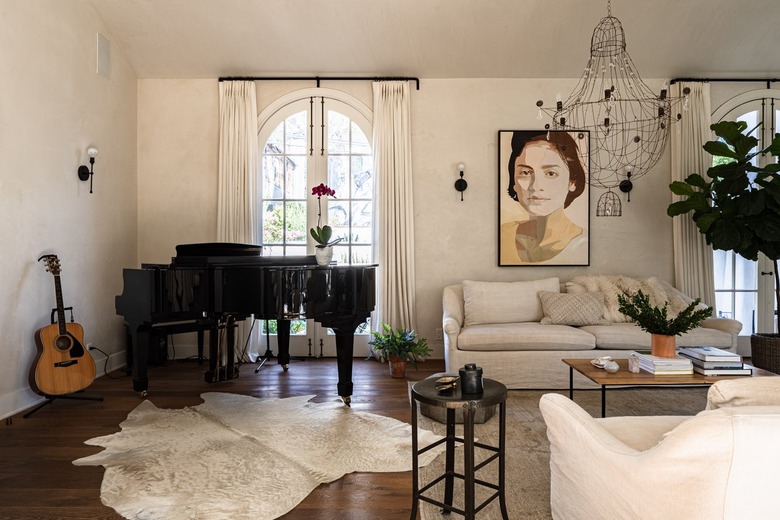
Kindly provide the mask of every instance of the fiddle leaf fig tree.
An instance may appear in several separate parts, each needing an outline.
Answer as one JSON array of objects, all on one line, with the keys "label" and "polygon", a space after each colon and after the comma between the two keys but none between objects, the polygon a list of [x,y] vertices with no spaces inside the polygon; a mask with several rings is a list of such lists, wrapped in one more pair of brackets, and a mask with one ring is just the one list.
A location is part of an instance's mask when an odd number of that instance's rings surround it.
[{"label": "fiddle leaf fig tree", "polygon": [[[697,173],[690,174],[684,181],[675,181],[670,184],[671,192],[684,198],[673,203],[667,208],[667,214],[672,217],[692,212],[693,220],[710,245],[716,249],[732,251],[749,260],[757,260],[759,251],[773,261],[776,298],[780,309],[780,281],[778,277],[778,261],[780,257],[780,167],[776,160],[780,153],[780,133],[775,135],[770,145],[763,149],[758,148],[758,139],[746,132],[747,123],[740,121],[725,121],[710,125],[719,140],[706,142],[702,148],[715,157],[723,158],[707,170],[707,178]],[[759,166],[761,158],[765,164]]]}]

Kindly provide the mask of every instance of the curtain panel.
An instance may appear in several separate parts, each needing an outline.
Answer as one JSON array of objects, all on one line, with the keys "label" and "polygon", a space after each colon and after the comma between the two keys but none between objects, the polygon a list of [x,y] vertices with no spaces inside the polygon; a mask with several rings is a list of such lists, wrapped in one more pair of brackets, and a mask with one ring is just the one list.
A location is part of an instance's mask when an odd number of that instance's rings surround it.
[{"label": "curtain panel", "polygon": [[[217,235],[218,242],[253,244],[258,242],[258,227],[256,207],[256,176],[258,156],[257,130],[257,107],[255,82],[249,81],[226,81],[219,83],[220,119],[218,172]],[[250,359],[259,356],[260,344],[260,335],[257,330],[250,327],[246,320],[238,324],[236,339],[236,346],[245,344],[248,333],[252,336],[247,348]]]},{"label": "curtain panel", "polygon": [[[671,173],[672,181],[683,180],[692,173],[706,174],[707,169],[711,166],[712,157],[701,147],[712,138],[710,88],[709,83],[693,82],[676,83],[677,90],[676,95],[681,97],[684,88],[690,88],[688,103],[688,110],[683,113],[683,117],[672,129],[671,150],[672,164]],[[698,297],[707,305],[716,307],[714,282],[713,251],[697,228],[690,213],[673,218],[674,260],[675,286],[684,293],[694,298]],[[680,196],[672,195],[672,201],[682,200]]]},{"label": "curtain panel", "polygon": [[375,183],[377,208],[374,243],[377,249],[375,256],[378,260],[378,299],[372,327],[377,331],[380,327],[380,323],[385,322],[394,327],[416,329],[413,195],[412,186],[411,123],[410,89],[407,81],[381,81],[373,83],[373,143]]}]

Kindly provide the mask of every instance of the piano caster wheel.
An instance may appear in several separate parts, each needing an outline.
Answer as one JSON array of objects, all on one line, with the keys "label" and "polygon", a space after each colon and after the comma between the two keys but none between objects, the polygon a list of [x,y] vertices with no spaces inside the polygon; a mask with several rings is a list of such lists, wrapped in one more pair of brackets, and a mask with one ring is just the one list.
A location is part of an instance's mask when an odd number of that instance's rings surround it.
[{"label": "piano caster wheel", "polygon": [[148,395],[148,390],[144,390],[140,392],[139,393],[139,397],[142,399],[146,399],[146,398]]},{"label": "piano caster wheel", "polygon": [[283,366],[282,364],[283,371],[286,372],[289,370],[289,366],[288,364],[284,364]]},{"label": "piano caster wheel", "polygon": [[342,399],[345,405],[346,405],[349,407],[351,407],[351,396],[342,396]]}]

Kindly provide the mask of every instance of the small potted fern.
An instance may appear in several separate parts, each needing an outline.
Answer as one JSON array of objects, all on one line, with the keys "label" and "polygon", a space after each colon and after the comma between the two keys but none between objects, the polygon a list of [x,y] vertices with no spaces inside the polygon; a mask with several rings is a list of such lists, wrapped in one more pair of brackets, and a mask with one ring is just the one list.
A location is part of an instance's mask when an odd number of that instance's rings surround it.
[{"label": "small potted fern", "polygon": [[668,301],[660,308],[652,305],[649,297],[640,290],[630,296],[618,295],[619,311],[635,321],[642,329],[651,334],[651,354],[660,357],[675,357],[676,353],[675,337],[695,328],[706,318],[711,316],[713,311],[711,307],[701,308],[699,298],[692,302],[675,317],[669,317],[668,312]]},{"label": "small potted fern", "polygon": [[382,361],[388,360],[391,376],[395,378],[405,378],[405,369],[407,361],[417,369],[417,359],[430,355],[431,351],[425,338],[419,338],[414,330],[410,330],[399,327],[394,330],[388,323],[381,323],[381,331],[372,332],[373,339],[368,342],[374,350],[379,353]]}]

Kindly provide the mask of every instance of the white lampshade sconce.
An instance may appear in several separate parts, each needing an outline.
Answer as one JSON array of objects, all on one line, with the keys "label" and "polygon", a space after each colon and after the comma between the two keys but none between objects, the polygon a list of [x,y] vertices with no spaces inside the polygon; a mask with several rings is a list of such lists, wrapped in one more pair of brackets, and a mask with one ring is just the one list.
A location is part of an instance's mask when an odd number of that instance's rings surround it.
[{"label": "white lampshade sconce", "polygon": [[467,189],[468,185],[467,181],[463,178],[464,174],[465,164],[461,162],[457,166],[459,172],[460,178],[455,181],[454,186],[457,191],[461,193],[461,201],[463,201],[463,192]]},{"label": "white lampshade sconce", "polygon": [[98,149],[94,147],[89,147],[87,150],[87,154],[89,158],[89,168],[85,165],[80,165],[78,169],[78,176],[81,181],[90,181],[90,193],[93,193],[92,185],[93,169],[95,161],[95,158],[98,154]]}]

